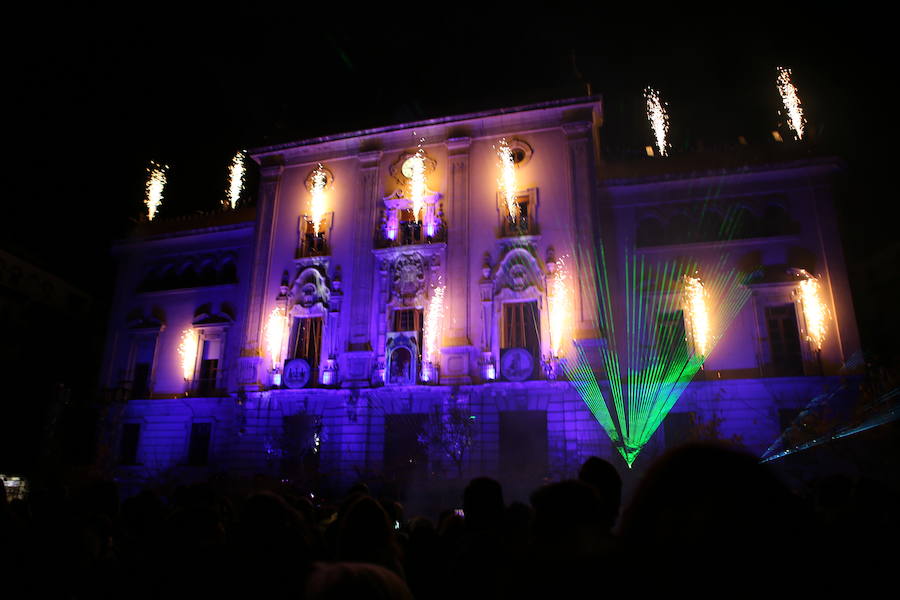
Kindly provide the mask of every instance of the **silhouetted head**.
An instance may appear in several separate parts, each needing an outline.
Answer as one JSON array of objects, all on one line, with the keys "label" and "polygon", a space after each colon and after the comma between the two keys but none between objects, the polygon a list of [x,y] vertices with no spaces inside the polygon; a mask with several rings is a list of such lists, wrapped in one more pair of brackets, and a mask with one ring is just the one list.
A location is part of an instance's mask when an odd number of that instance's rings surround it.
[{"label": "silhouetted head", "polygon": [[350,487],[347,493],[347,497],[362,495],[370,495],[370,490],[367,484],[363,482],[357,482]]},{"label": "silhouetted head", "polygon": [[340,519],[337,543],[338,559],[342,561],[365,562],[392,567],[393,549],[392,527],[388,515],[382,506],[370,496],[358,496],[348,507]]},{"label": "silhouetted head", "polygon": [[298,560],[298,567],[310,560],[311,544],[309,529],[301,514],[289,506],[285,500],[271,492],[263,492],[253,496],[246,502],[241,515],[241,522],[243,533],[243,542],[245,551],[258,557],[283,555],[285,559]]},{"label": "silhouetted head", "polygon": [[[279,496],[270,492],[261,492],[248,499],[244,505],[241,514],[239,533],[235,538],[236,557],[242,568],[232,570],[222,576],[229,586],[228,593],[236,597],[286,597],[290,593],[295,593],[298,581],[302,581],[312,564],[314,546],[312,534],[302,515]],[[259,577],[260,572],[271,570],[269,577]]]},{"label": "silhouetted head", "polygon": [[334,564],[318,563],[307,582],[304,596],[314,600],[338,600],[346,598],[364,598],[374,600],[412,600],[413,596],[403,579],[396,574],[382,567],[370,564],[354,563],[340,563]]},{"label": "silhouetted head", "polygon": [[465,520],[467,528],[476,530],[500,526],[504,510],[504,505],[501,484],[497,481],[487,477],[479,477],[470,481],[464,491],[464,506]]},{"label": "silhouetted head", "polygon": [[623,539],[630,550],[664,554],[676,560],[728,560],[746,558],[790,546],[802,520],[799,516],[798,505],[788,490],[756,457],[724,447],[697,444],[680,447],[660,458],[651,468],[641,483],[628,509],[624,512],[621,531]]},{"label": "silhouetted head", "polygon": [[533,529],[536,544],[545,549],[563,553],[582,554],[592,551],[597,545],[601,537],[608,533],[603,503],[592,487],[580,481],[568,480],[543,486],[531,495],[531,502],[535,511]]},{"label": "silhouetted head", "polygon": [[611,463],[597,456],[592,456],[585,461],[578,474],[578,479],[594,488],[598,494],[603,504],[603,510],[607,524],[605,525],[607,529],[612,529],[619,512],[621,500],[622,481],[620,475]]}]

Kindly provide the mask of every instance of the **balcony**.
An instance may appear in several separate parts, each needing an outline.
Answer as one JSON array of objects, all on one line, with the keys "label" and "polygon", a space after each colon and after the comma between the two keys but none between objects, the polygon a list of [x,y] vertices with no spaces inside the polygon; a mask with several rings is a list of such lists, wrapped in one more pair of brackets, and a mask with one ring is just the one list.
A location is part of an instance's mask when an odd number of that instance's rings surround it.
[{"label": "balcony", "polygon": [[317,234],[310,232],[300,236],[300,243],[297,249],[296,258],[303,258],[323,256],[330,256],[330,248],[325,237],[325,232],[321,231]]},{"label": "balcony", "polygon": [[446,241],[446,228],[439,226],[434,228],[434,234],[429,236],[423,223],[415,221],[401,221],[398,225],[397,230],[393,231],[394,239],[390,237],[391,231],[386,232],[381,228],[376,232],[375,241],[375,247],[379,249],[404,246],[437,243],[441,243]]}]

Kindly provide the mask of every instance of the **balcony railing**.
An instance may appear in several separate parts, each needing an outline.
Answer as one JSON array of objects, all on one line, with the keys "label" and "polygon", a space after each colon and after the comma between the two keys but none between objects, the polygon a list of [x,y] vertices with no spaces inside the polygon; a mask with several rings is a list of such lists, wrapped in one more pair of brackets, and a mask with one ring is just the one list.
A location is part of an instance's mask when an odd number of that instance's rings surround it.
[{"label": "balcony railing", "polygon": [[330,249],[325,237],[324,231],[318,234],[308,233],[302,236],[300,240],[300,244],[297,250],[297,258],[303,258],[319,256],[328,256],[330,253]]},{"label": "balcony railing", "polygon": [[443,227],[438,227],[433,236],[428,236],[424,224],[419,222],[411,221],[405,221],[400,223],[394,239],[390,238],[383,229],[379,228],[376,234],[376,239],[375,244],[377,248],[384,248],[400,246],[444,242],[446,241],[446,229]]},{"label": "balcony railing", "polygon": [[536,224],[529,216],[520,216],[514,220],[508,217],[503,220],[500,232],[500,237],[516,237],[530,235],[536,235],[539,233]]}]

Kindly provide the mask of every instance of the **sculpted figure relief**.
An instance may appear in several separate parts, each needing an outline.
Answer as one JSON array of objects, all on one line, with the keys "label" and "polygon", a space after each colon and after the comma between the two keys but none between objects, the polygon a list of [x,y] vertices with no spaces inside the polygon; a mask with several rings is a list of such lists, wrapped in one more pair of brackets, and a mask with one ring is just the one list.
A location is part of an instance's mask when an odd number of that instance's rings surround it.
[{"label": "sculpted figure relief", "polygon": [[395,298],[399,300],[405,305],[411,304],[424,286],[425,280],[425,271],[422,256],[417,253],[401,254],[394,263],[392,273],[392,292]]}]

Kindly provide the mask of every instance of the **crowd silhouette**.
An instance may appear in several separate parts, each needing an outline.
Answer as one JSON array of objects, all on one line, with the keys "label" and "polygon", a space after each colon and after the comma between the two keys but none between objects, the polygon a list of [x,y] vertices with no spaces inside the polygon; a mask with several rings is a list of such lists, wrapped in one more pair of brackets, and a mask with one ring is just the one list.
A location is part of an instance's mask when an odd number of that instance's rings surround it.
[{"label": "crowd silhouette", "polygon": [[212,482],[177,488],[167,499],[148,489],[120,503],[115,483],[95,482],[72,494],[63,486],[36,488],[27,498],[8,501],[0,496],[0,546],[7,584],[21,585],[26,598],[388,598],[392,599],[557,598],[643,590],[683,580],[686,572],[703,581],[720,574],[741,574],[742,586],[769,576],[836,568],[876,569],[859,551],[897,533],[896,495],[872,482],[833,476],[800,493],[791,490],[755,458],[732,449],[709,445],[688,445],[669,452],[653,464],[626,505],[622,505],[622,481],[613,465],[595,456],[585,462],[576,479],[550,483],[533,491],[529,503],[505,503],[501,483],[486,477],[472,478],[462,493],[462,509],[447,508],[434,520],[421,516],[405,517],[403,505],[390,498],[376,498],[364,484],[357,484],[334,503],[288,488],[258,491],[234,498]]}]

